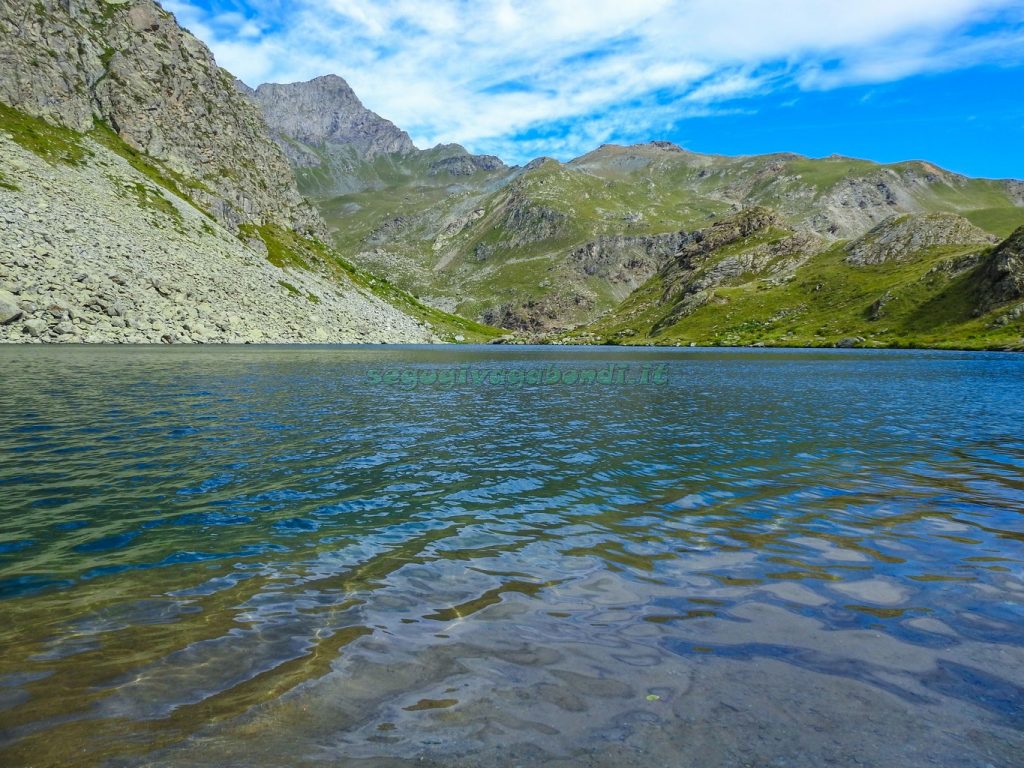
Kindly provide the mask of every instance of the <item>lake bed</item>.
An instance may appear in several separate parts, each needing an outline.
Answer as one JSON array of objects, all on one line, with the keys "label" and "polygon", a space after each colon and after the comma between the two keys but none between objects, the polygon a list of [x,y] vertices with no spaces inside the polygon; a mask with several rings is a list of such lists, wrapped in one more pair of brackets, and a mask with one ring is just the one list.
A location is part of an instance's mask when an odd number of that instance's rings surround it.
[{"label": "lake bed", "polygon": [[462,347],[33,348],[0,348],[0,618],[0,761],[5,765],[224,766],[341,765],[1014,766],[1024,749],[1024,356],[926,351]]}]

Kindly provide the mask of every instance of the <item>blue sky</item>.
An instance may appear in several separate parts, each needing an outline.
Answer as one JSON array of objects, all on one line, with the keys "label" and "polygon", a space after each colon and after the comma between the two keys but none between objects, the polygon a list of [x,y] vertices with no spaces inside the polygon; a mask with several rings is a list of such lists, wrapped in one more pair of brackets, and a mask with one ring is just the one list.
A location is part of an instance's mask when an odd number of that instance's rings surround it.
[{"label": "blue sky", "polygon": [[366,105],[410,132],[419,147],[452,141],[518,164],[544,154],[567,160],[606,142],[629,143],[665,138],[695,151],[730,154],[789,151],[818,157],[835,153],[884,161],[922,158],[968,175],[1024,178],[1024,2],[1016,0],[486,0],[163,0],[164,6],[211,46],[220,64],[253,86],[266,82],[292,82],[334,72],[349,81]]}]

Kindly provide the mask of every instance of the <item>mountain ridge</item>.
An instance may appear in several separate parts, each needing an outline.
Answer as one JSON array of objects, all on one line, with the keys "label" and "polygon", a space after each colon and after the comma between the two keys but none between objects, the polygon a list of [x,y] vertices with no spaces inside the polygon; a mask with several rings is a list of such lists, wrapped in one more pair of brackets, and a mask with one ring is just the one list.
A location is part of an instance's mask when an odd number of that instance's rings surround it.
[{"label": "mountain ridge", "polygon": [[[639,286],[656,270],[643,238],[667,238],[701,229],[709,221],[732,215],[747,207],[768,206],[806,236],[829,242],[858,238],[896,214],[963,213],[998,236],[1006,236],[1024,217],[1017,203],[1018,182],[968,179],[928,163],[913,162],[885,165],[844,158],[811,159],[792,153],[735,157],[697,154],[662,141],[629,146],[607,144],[566,163],[542,158],[520,168],[502,169],[440,189],[422,174],[397,175],[383,188],[370,192],[315,196],[339,247],[367,268],[391,273],[402,286],[448,310],[526,333],[556,332],[590,322],[622,300],[621,285]],[[580,254],[602,254],[609,242],[617,242],[621,265],[610,269],[580,268]]]},{"label": "mountain ridge", "polygon": [[[0,0],[0,152],[11,161],[0,173],[0,211],[9,225],[0,250],[4,340],[99,338],[202,341],[246,337],[217,307],[202,310],[216,332],[191,311],[205,280],[223,285],[222,262],[258,267],[239,298],[255,308],[242,325],[255,329],[250,338],[308,338],[303,326],[317,317],[315,338],[351,332],[325,310],[345,314],[346,301],[400,339],[486,340],[505,331],[542,340],[618,343],[755,343],[828,345],[850,340],[871,345],[955,344],[987,346],[1021,341],[1019,229],[1024,223],[1024,181],[967,178],[922,160],[883,164],[835,155],[815,159],[792,153],[734,156],[700,154],[661,140],[631,145],[606,144],[566,162],[540,157],[520,167],[452,143],[419,150],[404,130],[368,109],[340,76],[250,88],[219,67],[208,49],[152,0],[44,0],[30,7]],[[81,218],[79,205],[56,181],[62,173],[100,207],[117,198],[108,221],[44,237],[35,220],[50,220],[40,200]],[[106,286],[72,279],[80,262],[102,271],[103,258],[123,283]],[[160,253],[184,290],[160,290]],[[196,248],[195,270],[179,260],[187,248]],[[200,304],[231,301],[220,287]],[[131,251],[145,255],[147,270],[132,267]]]}]

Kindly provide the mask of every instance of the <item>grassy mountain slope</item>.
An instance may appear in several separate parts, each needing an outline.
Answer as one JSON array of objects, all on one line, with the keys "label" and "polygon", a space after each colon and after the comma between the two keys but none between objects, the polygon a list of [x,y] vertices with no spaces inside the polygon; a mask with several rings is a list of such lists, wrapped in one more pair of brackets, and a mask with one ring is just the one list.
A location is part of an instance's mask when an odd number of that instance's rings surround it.
[{"label": "grassy mountain slope", "polygon": [[[1024,186],[1017,182],[965,178],[920,161],[885,165],[841,157],[811,159],[793,155],[723,157],[694,154],[662,142],[630,147],[605,146],[567,164],[541,159],[526,167],[453,178],[430,173],[430,164],[393,156],[360,165],[357,158],[348,158],[362,178],[372,180],[373,189],[316,200],[341,251],[371,271],[388,274],[396,283],[440,307],[509,328],[538,332],[565,329],[590,322],[618,305],[632,290],[646,283],[672,255],[680,232],[693,232],[751,206],[769,206],[787,228],[820,241],[823,250],[830,242],[858,237],[896,213],[957,213],[991,234],[1004,237],[1024,222]],[[303,189],[315,196],[317,185],[300,171]]]},{"label": "grassy mountain slope", "polygon": [[[703,231],[626,301],[587,327],[558,340],[624,344],[818,346],[834,345],[999,348],[1020,346],[1024,340],[1023,268],[1020,255],[1024,241],[1024,227],[1002,244],[956,214],[894,216],[858,239],[831,243],[818,251],[767,209],[751,209]],[[724,228],[729,236],[716,238],[715,232]]]}]

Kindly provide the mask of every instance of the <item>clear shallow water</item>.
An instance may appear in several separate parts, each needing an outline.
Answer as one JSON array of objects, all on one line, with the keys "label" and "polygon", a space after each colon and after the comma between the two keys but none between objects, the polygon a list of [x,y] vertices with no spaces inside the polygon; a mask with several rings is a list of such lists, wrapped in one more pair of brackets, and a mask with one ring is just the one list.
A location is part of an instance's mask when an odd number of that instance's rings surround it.
[{"label": "clear shallow water", "polygon": [[[1020,765],[1024,738],[1024,356],[967,353],[494,349],[156,349],[0,348],[0,764],[6,765],[742,765]],[[663,363],[670,373],[666,386],[420,386],[414,391],[370,383],[369,370],[467,365],[477,370]]]}]

